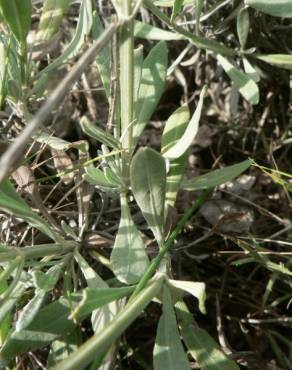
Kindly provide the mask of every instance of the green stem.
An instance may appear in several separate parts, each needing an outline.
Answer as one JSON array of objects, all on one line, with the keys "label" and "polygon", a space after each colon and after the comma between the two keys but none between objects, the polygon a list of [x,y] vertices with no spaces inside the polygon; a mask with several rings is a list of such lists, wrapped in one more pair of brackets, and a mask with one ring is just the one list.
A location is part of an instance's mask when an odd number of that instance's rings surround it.
[{"label": "green stem", "polygon": [[[46,256],[50,256],[55,254],[58,255],[65,254],[69,252],[72,252],[76,245],[74,242],[69,242],[71,243],[67,245],[51,244],[38,245],[29,247],[22,248],[12,247],[7,247],[7,252],[0,253],[0,262],[10,261],[19,255],[23,256],[25,260],[45,257]],[[19,253],[18,251],[19,248]]]},{"label": "green stem", "polygon": [[74,352],[62,362],[55,366],[52,370],[79,370],[84,368],[97,357],[105,352],[110,345],[114,342],[139,315],[143,310],[160,291],[164,280],[164,276],[160,276],[155,279],[141,292],[132,300],[131,304],[129,304],[115,316],[111,323],[101,331],[96,332],[87,342],[80,346],[78,350]]},{"label": "green stem", "polygon": [[134,297],[142,291],[152,276],[154,275],[166,253],[169,251],[172,246],[178,235],[183,229],[186,223],[194,213],[198,211],[200,207],[204,202],[207,197],[213,189],[209,189],[204,191],[204,192],[194,203],[190,208],[179,221],[176,227],[171,234],[162,247],[158,255],[154,258],[146,271],[142,277],[137,285],[135,290],[129,300],[130,303]]},{"label": "green stem", "polygon": [[202,36],[194,35],[182,27],[175,24],[169,19],[167,15],[160,11],[160,9],[153,4],[151,0],[144,0],[143,3],[152,13],[162,21],[167,24],[169,28],[174,29],[177,33],[181,34],[187,38],[192,43],[199,48],[210,50],[217,54],[221,54],[226,56],[231,57],[237,56],[237,52],[235,50],[225,46],[216,41],[208,39]]},{"label": "green stem", "polygon": [[[133,129],[134,107],[134,83],[133,79],[134,73],[134,43],[133,24],[133,20],[126,20],[122,26],[120,32],[119,46],[120,60],[120,85],[121,133],[122,148],[129,150],[132,146]],[[122,153],[122,170],[125,183],[128,183],[129,171],[129,153]],[[131,0],[121,0],[122,18],[127,19],[132,15],[132,7]]]}]

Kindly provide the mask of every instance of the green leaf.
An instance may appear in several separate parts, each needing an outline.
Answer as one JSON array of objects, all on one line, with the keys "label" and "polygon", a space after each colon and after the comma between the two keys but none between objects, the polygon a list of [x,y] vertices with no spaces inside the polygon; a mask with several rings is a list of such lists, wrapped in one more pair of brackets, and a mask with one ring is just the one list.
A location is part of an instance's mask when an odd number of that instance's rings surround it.
[{"label": "green leaf", "polygon": [[51,368],[56,365],[63,360],[64,360],[68,357],[70,353],[74,352],[82,343],[82,339],[80,333],[76,330],[75,330],[69,334],[58,340],[53,341],[51,345],[50,351],[47,362],[47,368]]},{"label": "green leaf", "polygon": [[151,25],[152,24],[144,23],[139,21],[135,21],[134,26],[134,35],[135,37],[140,38],[151,40],[155,40],[162,41],[160,40],[168,41],[177,40],[181,40],[185,39],[185,36],[169,31],[167,31]]},{"label": "green leaf", "polygon": [[260,81],[260,76],[256,69],[255,68],[250,62],[247,58],[243,57],[242,62],[243,62],[243,66],[246,74],[250,76],[256,83]]},{"label": "green leaf", "polygon": [[214,340],[205,330],[198,328],[193,319],[192,314],[189,313],[184,303],[180,302],[176,304],[176,310],[178,317],[184,342],[185,342],[189,352],[196,361],[202,370],[239,370],[239,367],[224,354],[219,348],[217,344]]},{"label": "green leaf", "polygon": [[34,212],[30,208],[18,194],[12,185],[8,180],[4,180],[0,185],[0,209],[1,209],[16,217],[20,217],[32,226],[38,229],[42,232],[47,235],[54,240],[59,240],[58,236],[54,233],[49,224]]},{"label": "green leaf", "polygon": [[42,42],[49,41],[59,30],[62,20],[70,5],[71,1],[69,0],[45,0],[43,6],[42,13],[39,26],[39,30],[37,34],[37,41]]},{"label": "green leaf", "polygon": [[[72,294],[73,299],[78,299],[79,301],[73,312],[70,317],[74,318],[74,319],[78,318],[83,319],[98,308],[108,304],[109,303],[117,300],[129,295],[134,291],[134,287],[124,287],[120,288],[104,288],[94,289],[88,288],[83,290],[82,299],[80,294]],[[103,330],[100,327],[99,330]]]},{"label": "green leaf", "polygon": [[46,295],[46,291],[44,290],[38,290],[35,295],[22,310],[19,315],[16,323],[15,330],[17,332],[18,332],[25,329],[32,321],[35,316],[40,309]]},{"label": "green leaf", "polygon": [[72,320],[67,319],[70,312],[70,305],[69,300],[61,299],[52,303],[40,310],[30,325],[26,329],[11,334],[0,351],[0,363],[7,362],[22,353],[44,347],[49,343],[59,337],[73,330],[75,326]]},{"label": "green leaf", "polygon": [[139,138],[150,119],[158,103],[163,92],[166,78],[168,53],[166,43],[161,41],[152,49],[144,61],[141,80],[135,114],[137,121],[134,126],[133,130],[134,136],[134,146],[136,145]]},{"label": "green leaf", "polygon": [[169,283],[176,288],[184,291],[192,295],[199,300],[199,308],[201,312],[201,313],[206,314],[205,302],[206,298],[206,286],[204,283],[198,282],[187,281],[175,280],[169,280]]},{"label": "green leaf", "polygon": [[199,176],[192,179],[186,181],[182,184],[182,188],[190,191],[194,191],[212,188],[218,186],[234,179],[251,166],[252,162],[249,159],[234,165],[225,167],[225,168],[212,171],[205,175]]},{"label": "green leaf", "polygon": [[[101,330],[106,327],[109,322],[111,321],[118,311],[118,307],[116,302],[112,302],[92,312],[91,321],[94,332]],[[74,255],[77,262],[80,268],[81,269],[86,280],[89,288],[95,289],[100,288],[106,289],[108,286],[106,282],[91,268],[87,262],[79,253],[80,252],[75,251]]]},{"label": "green leaf", "polygon": [[182,8],[184,0],[174,0],[173,5],[173,7],[171,17],[171,21],[174,21],[175,17],[179,14]]},{"label": "green leaf", "polygon": [[[158,1],[154,1],[154,4],[161,7],[173,7],[174,3],[175,0],[156,0]],[[194,0],[184,0],[183,3],[185,5],[189,4],[193,4]]]},{"label": "green leaf", "polygon": [[194,113],[186,129],[183,134],[175,144],[165,151],[163,152],[163,156],[168,159],[171,160],[181,157],[190,147],[198,131],[200,118],[201,118],[201,114],[205,95],[206,95],[207,87],[205,86],[202,90],[200,96],[198,104]]},{"label": "green leaf", "polygon": [[84,45],[87,37],[91,31],[93,19],[92,18],[92,5],[91,0],[82,0],[80,7],[79,17],[75,34],[73,38],[61,56],[60,56],[46,67],[46,68],[42,70],[38,76],[39,79],[43,73],[48,73],[58,68],[70,59],[75,57]]},{"label": "green leaf", "polygon": [[292,55],[284,54],[269,54],[267,55],[256,55],[256,58],[272,65],[283,68],[285,69],[292,70]]},{"label": "green leaf", "polygon": [[111,148],[120,149],[121,146],[119,141],[116,139],[110,134],[91,122],[90,121],[86,116],[83,116],[80,121],[80,125],[84,133],[105,145],[106,145]]},{"label": "green leaf", "polygon": [[[99,72],[105,91],[106,95],[109,100],[110,96],[110,90],[111,68],[111,59],[110,46],[108,45],[100,50],[96,58],[96,62]],[[92,34],[93,40],[97,40],[101,35],[104,31],[104,28],[100,18],[95,11],[93,15],[93,19]]]},{"label": "green leaf", "polygon": [[83,177],[87,182],[95,186],[98,186],[102,190],[106,190],[106,188],[113,189],[118,189],[120,185],[115,182],[114,183],[109,180],[104,173],[104,172],[97,168],[91,167],[86,167],[85,170],[86,171]]},{"label": "green leaf", "polygon": [[[162,154],[169,149],[174,146],[183,135],[186,129],[190,119],[190,114],[188,106],[184,105],[176,110],[169,118],[166,123],[162,136],[161,149]],[[174,206],[176,198],[186,166],[187,160],[187,154],[185,153],[184,155],[170,162],[170,167],[167,174],[166,187],[166,205]]]},{"label": "green leaf", "polygon": [[241,49],[244,49],[246,44],[250,27],[250,23],[249,14],[248,8],[244,8],[240,10],[237,16],[237,32],[240,43]]},{"label": "green leaf", "polygon": [[187,356],[182,345],[179,333],[173,306],[170,290],[165,286],[163,290],[163,312],[158,324],[156,339],[153,353],[154,367],[155,370],[190,370],[191,368],[187,358]]},{"label": "green leaf", "polygon": [[200,34],[200,21],[202,10],[203,4],[203,0],[195,0],[195,11],[196,29],[196,35],[199,36]]},{"label": "green leaf", "polygon": [[162,156],[151,148],[140,148],[133,158],[130,167],[130,176],[132,189],[135,199],[143,214],[159,245],[163,244],[164,236],[164,211],[165,201],[166,179],[166,166],[165,161]]},{"label": "green leaf", "polygon": [[28,33],[30,29],[32,10],[32,0],[0,0],[1,11],[12,32],[16,38],[20,43],[25,44]]},{"label": "green leaf", "polygon": [[148,266],[149,262],[144,243],[141,236],[132,219],[126,197],[122,194],[121,199],[121,218],[119,226],[111,256],[111,268],[118,279],[122,282],[128,284],[133,284],[137,282],[143,274]]},{"label": "green leaf", "polygon": [[245,0],[245,4],[258,10],[264,13],[274,16],[286,18],[292,18],[292,4],[291,0]]},{"label": "green leaf", "polygon": [[259,89],[257,85],[253,79],[249,76],[237,68],[224,57],[221,55],[217,55],[217,59],[227,74],[234,83],[243,97],[253,105],[258,104],[259,100]]}]

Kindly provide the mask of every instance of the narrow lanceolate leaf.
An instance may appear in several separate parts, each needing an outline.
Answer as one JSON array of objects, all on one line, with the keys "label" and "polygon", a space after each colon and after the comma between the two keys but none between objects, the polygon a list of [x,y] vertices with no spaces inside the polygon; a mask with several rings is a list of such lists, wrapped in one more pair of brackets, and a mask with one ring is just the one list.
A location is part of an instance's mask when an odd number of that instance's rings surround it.
[{"label": "narrow lanceolate leaf", "polygon": [[116,139],[110,134],[97,126],[97,125],[92,123],[86,116],[83,116],[80,121],[80,125],[84,133],[93,138],[99,142],[111,148],[119,149],[121,147],[120,142]]},{"label": "narrow lanceolate leaf", "polygon": [[132,219],[126,197],[122,194],[121,199],[121,220],[111,256],[111,268],[118,279],[122,282],[128,284],[133,284],[138,281],[145,271],[149,263],[149,260],[146,252],[144,243],[141,236]]},{"label": "narrow lanceolate leaf", "polygon": [[184,0],[174,0],[173,3],[173,5],[171,17],[171,21],[173,21],[177,15],[181,12]]},{"label": "narrow lanceolate leaf", "polygon": [[32,0],[0,0],[0,5],[2,14],[5,20],[8,24],[12,32],[16,38],[19,42],[24,43],[28,34],[30,28],[32,11]]},{"label": "narrow lanceolate leaf", "polygon": [[205,303],[206,297],[206,286],[204,283],[198,282],[187,281],[175,280],[169,280],[169,283],[175,287],[188,293],[197,298],[199,302],[199,307],[200,311],[204,314],[206,313]]},{"label": "narrow lanceolate leaf", "polygon": [[292,18],[292,4],[291,0],[245,0],[245,4],[258,10],[264,13],[274,16],[286,18]]},{"label": "narrow lanceolate leaf", "polygon": [[40,72],[40,74],[48,73],[56,69],[66,62],[70,59],[75,57],[84,45],[87,37],[91,30],[92,26],[92,5],[91,0],[82,0],[80,7],[79,17],[75,34],[73,38],[61,56],[60,56],[46,67],[45,69]]},{"label": "narrow lanceolate leaf", "polygon": [[194,321],[192,315],[188,310],[186,306],[183,302],[178,302],[176,305],[176,309],[183,339],[191,356],[195,359],[199,367],[203,370],[239,370],[239,367],[222,352],[217,344],[211,336],[204,330],[199,328]]},{"label": "narrow lanceolate leaf", "polygon": [[139,21],[135,21],[134,26],[134,36],[140,38],[152,40],[158,40],[158,41],[162,40],[166,41],[179,40],[185,39],[185,36],[169,31],[164,30],[146,23],[141,22]]},{"label": "narrow lanceolate leaf", "polygon": [[58,32],[61,23],[65,13],[66,13],[70,5],[71,0],[45,0],[43,7],[42,13],[39,26],[39,30],[37,34],[37,42],[45,42],[50,40],[54,34]]},{"label": "narrow lanceolate leaf", "polygon": [[241,48],[244,49],[246,44],[250,27],[249,13],[248,8],[242,8],[238,14],[237,19],[237,32],[240,43]]},{"label": "narrow lanceolate leaf", "polygon": [[153,355],[154,369],[157,370],[190,370],[191,368],[181,342],[175,315],[170,291],[168,287],[164,287],[163,292],[163,312],[158,324],[158,327]]},{"label": "narrow lanceolate leaf", "polygon": [[[111,321],[118,311],[117,303],[113,302],[100,308],[92,312],[91,320],[92,326],[94,331],[101,330]],[[89,288],[95,289],[100,288],[106,289],[108,286],[106,282],[92,269],[84,258],[76,251],[75,251],[74,255],[77,262],[87,282]]]},{"label": "narrow lanceolate leaf", "polygon": [[190,147],[198,131],[200,118],[201,118],[201,114],[205,95],[206,95],[207,87],[204,87],[201,92],[198,104],[194,113],[186,129],[183,134],[177,142],[163,153],[163,156],[168,159],[171,160],[181,157]]},{"label": "narrow lanceolate leaf", "polygon": [[[184,105],[176,110],[169,118],[166,122],[162,137],[161,148],[161,152],[162,154],[175,145],[182,136],[186,129],[190,119],[190,114],[188,106]],[[166,184],[166,205],[174,206],[176,198],[184,172],[186,165],[187,159],[187,155],[186,153],[180,157],[176,159],[171,161],[169,171],[168,169]]]},{"label": "narrow lanceolate leaf", "polygon": [[162,156],[151,148],[140,148],[133,158],[130,168],[130,175],[132,190],[137,203],[143,214],[159,245],[163,244],[164,234],[164,212],[165,200],[166,178],[166,166],[165,161]]},{"label": "narrow lanceolate leaf", "polygon": [[243,97],[252,104],[258,104],[259,100],[259,89],[257,85],[253,79],[249,76],[237,68],[227,59],[221,55],[217,55],[217,59],[227,74],[234,83]]},{"label": "narrow lanceolate leaf", "polygon": [[225,183],[232,180],[238,176],[250,167],[252,163],[251,160],[247,160],[231,166],[224,167],[225,168],[209,172],[208,174],[196,177],[192,179],[188,180],[182,184],[182,188],[186,190],[193,191],[201,190],[215,187]]},{"label": "narrow lanceolate leaf", "polygon": [[167,47],[165,42],[159,42],[150,52],[144,61],[143,65],[141,81],[135,113],[136,122],[133,129],[134,135],[134,144],[135,146],[146,125],[149,121],[158,103],[163,92],[166,78],[167,68],[167,62],[168,56]]},{"label": "narrow lanceolate leaf", "polygon": [[12,185],[8,180],[4,180],[0,185],[0,209],[5,211],[14,216],[22,218],[24,220],[32,226],[38,229],[42,232],[47,235],[55,241],[60,240],[51,228],[49,224],[34,212],[30,208],[25,202],[18,194]]},{"label": "narrow lanceolate leaf", "polygon": [[260,76],[256,69],[250,62],[247,58],[243,57],[242,62],[243,62],[243,66],[246,74],[250,76],[256,83],[260,81]]},{"label": "narrow lanceolate leaf", "polygon": [[18,332],[26,328],[31,322],[40,308],[44,300],[46,293],[46,291],[42,290],[38,290],[35,295],[28,303],[23,309],[20,314],[16,323],[15,331]]},{"label": "narrow lanceolate leaf", "polygon": [[[96,62],[106,95],[109,100],[110,97],[110,90],[111,68],[111,58],[110,47],[109,45],[100,50],[96,58]],[[98,39],[104,31],[104,27],[103,26],[100,18],[97,13],[94,13],[93,17],[92,36],[94,40]]]},{"label": "narrow lanceolate leaf", "polygon": [[284,54],[269,54],[267,55],[256,55],[256,58],[272,65],[283,68],[285,69],[292,70],[292,55]]}]

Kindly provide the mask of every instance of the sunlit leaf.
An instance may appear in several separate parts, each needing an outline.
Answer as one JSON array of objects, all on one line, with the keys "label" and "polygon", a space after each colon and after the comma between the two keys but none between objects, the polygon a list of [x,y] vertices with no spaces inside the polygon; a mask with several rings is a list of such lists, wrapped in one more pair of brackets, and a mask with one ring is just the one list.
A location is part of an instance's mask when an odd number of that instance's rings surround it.
[{"label": "sunlit leaf", "polygon": [[84,133],[105,145],[106,145],[111,148],[115,148],[118,149],[121,147],[120,142],[116,139],[110,134],[91,122],[90,121],[86,116],[83,116],[80,121],[80,125]]},{"label": "sunlit leaf", "polygon": [[256,55],[256,58],[272,65],[290,70],[292,70],[292,55],[286,54],[270,54],[266,55]]},{"label": "sunlit leaf", "polygon": [[206,290],[206,286],[204,283],[198,282],[187,281],[177,280],[169,280],[170,284],[177,288],[182,290],[192,295],[198,299],[199,303],[199,308],[201,312],[205,314],[206,312],[205,303],[206,297],[206,293],[205,288]]},{"label": "sunlit leaf", "polygon": [[157,332],[154,349],[153,356],[154,370],[190,370],[191,368],[187,358],[187,356],[182,345],[179,333],[172,301],[171,294],[168,287],[164,287],[163,292],[163,312],[158,324]]},{"label": "sunlit leaf", "polygon": [[132,219],[127,201],[127,199],[122,194],[121,199],[121,218],[113,249],[111,256],[111,267],[116,276],[121,282],[129,284],[136,283],[145,271],[149,263],[149,260],[146,252],[144,243],[141,236]]},{"label": "sunlit leaf", "polygon": [[148,224],[159,244],[163,244],[164,234],[164,212],[165,200],[166,178],[166,166],[165,161],[162,156],[151,148],[140,148],[133,158],[130,169],[130,175],[132,190],[135,198]]},{"label": "sunlit leaf", "polygon": [[137,121],[134,125],[133,131],[134,133],[134,144],[136,144],[146,125],[149,121],[158,103],[163,92],[165,81],[166,79],[168,54],[166,44],[165,42],[159,42],[150,52],[144,61],[143,65],[141,81],[135,112],[135,114]]},{"label": "sunlit leaf", "polygon": [[139,21],[135,21],[134,26],[134,33],[135,37],[140,38],[142,38],[152,40],[159,40],[157,41],[165,40],[163,41],[180,40],[184,39],[186,38],[182,35],[169,31],[164,30],[147,23],[144,23]]},{"label": "sunlit leaf", "polygon": [[225,183],[232,180],[250,167],[252,163],[251,160],[247,160],[231,166],[228,166],[222,169],[215,170],[210,172],[205,175],[202,175],[186,181],[182,184],[182,188],[186,190],[193,191],[201,190],[215,187]]},{"label": "sunlit leaf", "polygon": [[217,59],[227,74],[234,83],[243,97],[252,104],[258,104],[259,100],[259,89],[257,85],[253,79],[249,76],[237,68],[227,59],[221,55],[217,55]]},{"label": "sunlit leaf", "polygon": [[204,98],[206,94],[207,89],[208,88],[204,87],[201,92],[198,104],[194,113],[186,129],[182,135],[177,142],[168,149],[163,152],[163,156],[168,159],[171,160],[181,157],[190,147],[198,131],[199,127],[199,123],[203,106]]},{"label": "sunlit leaf", "polygon": [[203,370],[239,370],[239,367],[222,352],[217,344],[211,336],[204,330],[199,328],[194,321],[191,313],[187,309],[186,305],[182,302],[178,302],[176,305],[176,312],[178,316],[180,326],[183,339],[187,347],[189,352],[196,361],[199,367]]},{"label": "sunlit leaf", "polygon": [[245,4],[254,8],[264,13],[274,16],[286,18],[292,18],[292,4],[291,0],[245,0]]},{"label": "sunlit leaf", "polygon": [[[184,105],[176,110],[169,118],[166,123],[162,136],[161,145],[161,150],[162,154],[169,149],[175,145],[182,136],[186,129],[190,119],[190,114],[188,106]],[[187,154],[185,153],[184,155],[170,162],[170,167],[167,173],[166,188],[166,205],[174,206],[175,201],[177,193],[179,189],[183,174],[186,167],[187,159]]]}]

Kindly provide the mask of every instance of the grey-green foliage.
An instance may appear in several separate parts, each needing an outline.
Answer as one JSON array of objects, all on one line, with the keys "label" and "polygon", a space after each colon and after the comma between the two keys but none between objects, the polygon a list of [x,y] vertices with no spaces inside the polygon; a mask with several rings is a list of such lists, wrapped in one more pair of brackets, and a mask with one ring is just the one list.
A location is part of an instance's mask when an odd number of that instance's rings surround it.
[{"label": "grey-green foliage", "polygon": [[135,122],[133,131],[134,133],[134,145],[136,145],[139,138],[150,119],[158,103],[163,92],[166,78],[168,54],[166,43],[162,41],[155,45],[145,59],[143,64],[141,81],[139,89],[138,97],[135,109]]},{"label": "grey-green foliage", "polygon": [[[161,145],[161,153],[163,154],[169,149],[174,146],[183,135],[186,129],[190,119],[190,114],[189,109],[187,105],[182,105],[184,106],[178,108],[169,118],[166,123],[162,136]],[[169,165],[169,169],[167,173],[166,188],[166,205],[174,206],[178,190],[179,190],[181,181],[186,167],[187,159],[187,152],[181,156],[171,161]]]},{"label": "grey-green foliage", "polygon": [[206,189],[215,187],[225,183],[232,180],[238,176],[250,167],[252,162],[249,159],[234,165],[228,166],[224,168],[212,171],[204,175],[199,176],[185,181],[182,186],[185,190],[194,191]]},{"label": "grey-green foliage", "polygon": [[292,18],[292,2],[289,0],[245,0],[245,4],[267,14],[278,17],[288,18]]},{"label": "grey-green foliage", "polygon": [[244,49],[247,41],[248,35],[250,29],[250,25],[249,12],[248,8],[244,8],[240,10],[237,17],[237,32],[240,43],[241,48]]},{"label": "grey-green foliage", "polygon": [[172,301],[171,292],[169,288],[166,285],[163,289],[162,308],[163,312],[158,324],[157,332],[153,354],[154,370],[162,370],[166,369],[171,370],[190,370],[191,368],[187,358],[187,356],[182,345],[179,332]]},{"label": "grey-green foliage", "polygon": [[[107,97],[110,98],[110,93],[111,65],[111,57],[110,48],[111,47],[107,46],[101,50],[98,54],[96,58],[96,62],[105,91]],[[101,20],[97,13],[95,12],[93,16],[92,36],[94,40],[98,39],[103,32],[104,30]]]},{"label": "grey-green foliage", "polygon": [[27,203],[20,197],[12,185],[9,180],[4,180],[0,185],[0,208],[13,215],[19,217],[23,219],[33,227],[37,228],[42,232],[47,235],[52,239],[56,241],[60,240],[57,233],[54,232],[49,224],[31,209]]},{"label": "grey-green foliage", "polygon": [[200,96],[198,104],[194,113],[185,130],[179,139],[163,152],[163,156],[171,161],[171,160],[179,158],[188,150],[192,143],[198,131],[199,127],[199,123],[203,106],[204,98],[206,94],[207,88],[206,85],[202,90]]},{"label": "grey-green foliage", "polygon": [[130,172],[131,187],[136,201],[143,215],[146,220],[149,227],[152,231],[159,245],[163,244],[164,238],[164,212],[165,202],[166,180],[166,166],[164,158],[157,152],[150,148],[140,148],[133,158],[131,163]]},{"label": "grey-green foliage", "polygon": [[140,234],[132,219],[126,196],[122,194],[121,199],[121,217],[118,231],[111,256],[111,267],[117,278],[123,283],[132,284],[136,283],[145,271],[149,263],[149,260],[146,252],[144,243]]},{"label": "grey-green foliage", "polygon": [[239,69],[226,58],[221,55],[217,55],[217,59],[227,74],[234,83],[237,88],[244,98],[252,104],[258,104],[259,100],[259,89],[257,85],[253,79],[248,75],[243,72]]}]

